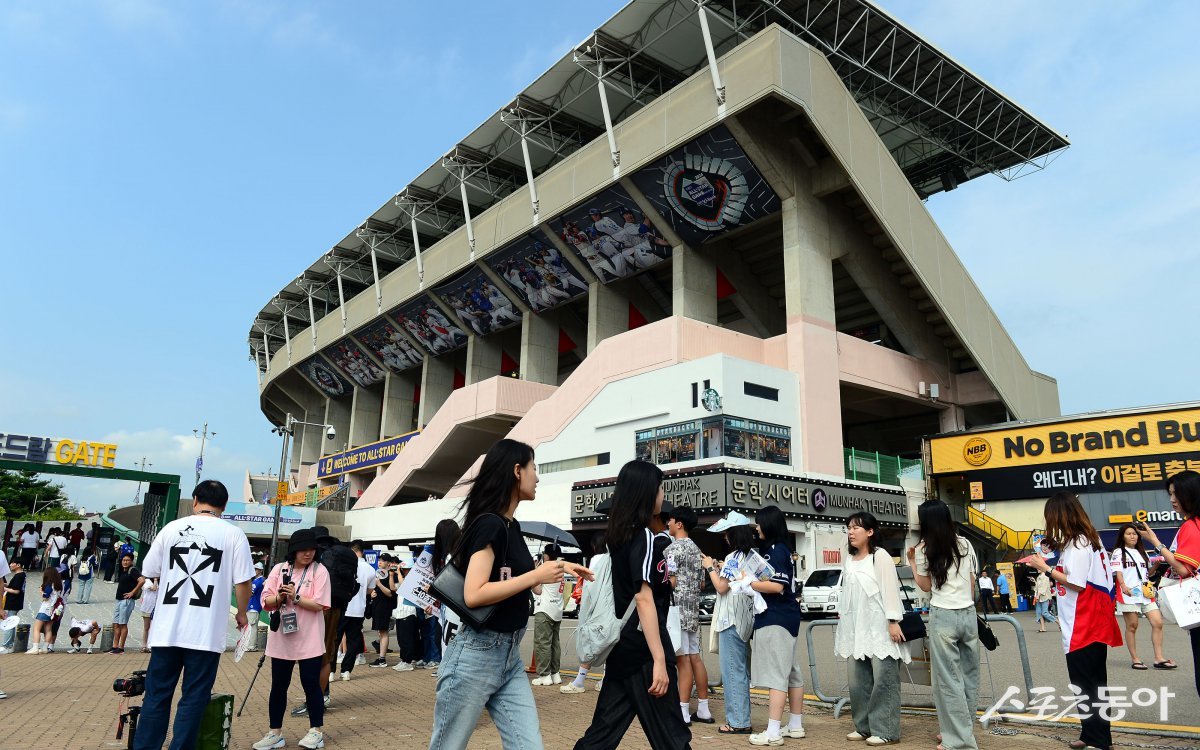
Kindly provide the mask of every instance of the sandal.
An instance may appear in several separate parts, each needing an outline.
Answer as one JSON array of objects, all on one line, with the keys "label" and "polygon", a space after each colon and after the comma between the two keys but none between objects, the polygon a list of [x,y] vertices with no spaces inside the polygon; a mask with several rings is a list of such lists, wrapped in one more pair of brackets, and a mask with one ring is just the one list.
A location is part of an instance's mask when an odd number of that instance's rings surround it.
[{"label": "sandal", "polygon": [[1140,661],[1136,661],[1131,664],[1132,669],[1140,671],[1147,670],[1148,668],[1144,663]]},{"label": "sandal", "polygon": [[748,734],[752,733],[752,728],[748,726],[746,727],[733,727],[728,724],[723,724],[718,730],[719,733],[724,734]]},{"label": "sandal", "polygon": [[1160,662],[1155,662],[1153,666],[1154,669],[1165,670],[1170,670],[1177,669],[1179,666],[1170,659]]}]

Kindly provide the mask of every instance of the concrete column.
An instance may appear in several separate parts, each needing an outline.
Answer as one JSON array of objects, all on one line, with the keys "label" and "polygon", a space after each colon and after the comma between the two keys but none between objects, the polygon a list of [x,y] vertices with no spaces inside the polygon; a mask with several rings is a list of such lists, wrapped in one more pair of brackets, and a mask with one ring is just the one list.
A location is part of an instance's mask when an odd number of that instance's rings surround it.
[{"label": "concrete column", "polygon": [[351,421],[348,435],[351,447],[355,447],[377,441],[380,430],[383,399],[382,394],[382,387],[377,384],[368,388],[355,388],[351,412]]},{"label": "concrete column", "polygon": [[327,399],[324,420],[312,420],[332,425],[336,432],[333,440],[327,439],[327,429],[313,427],[308,428],[319,432],[322,438],[321,449],[321,456],[342,451],[351,441],[351,428],[353,399]]},{"label": "concrete column", "polygon": [[801,442],[797,455],[801,471],[844,477],[842,422],[830,231],[827,208],[801,181],[808,182],[808,170],[798,170],[796,189],[792,197],[784,199],[782,212],[784,273],[786,302],[788,366],[798,374]]},{"label": "concrete column", "polygon": [[956,405],[950,405],[939,412],[939,431],[943,433],[948,432],[952,432],[964,429],[966,425],[964,408]]},{"label": "concrete column", "polygon": [[[295,425],[293,440],[301,443],[300,462],[293,462],[292,469],[298,471],[302,465],[315,463],[322,454],[322,450],[325,433],[325,429],[321,427],[312,427],[305,425]],[[315,423],[319,425],[324,423],[327,411],[325,402],[306,410],[303,414],[297,417],[303,421]]]},{"label": "concrete column", "polygon": [[672,315],[691,318],[704,323],[717,324],[716,269],[711,255],[684,245],[676,245],[672,250]]},{"label": "concrete column", "polygon": [[465,383],[469,385],[500,375],[502,352],[499,336],[482,337],[477,335],[469,335],[466,353],[466,360]]},{"label": "concrete column", "polygon": [[615,287],[596,282],[589,284],[586,351],[589,355],[601,341],[624,332],[628,329],[629,309],[628,311],[629,300],[627,294]]},{"label": "concrete column", "polygon": [[385,379],[382,403],[382,415],[379,439],[385,439],[410,432],[412,428],[414,413],[414,403],[413,398],[418,381],[417,370],[409,370],[399,374],[389,372]]},{"label": "concrete column", "polygon": [[520,356],[520,374],[522,379],[545,384],[557,385],[558,351],[558,319],[553,310],[542,314],[525,315],[522,322]]},{"label": "concrete column", "polygon": [[421,389],[418,413],[418,427],[422,429],[426,426],[450,395],[453,389],[454,367],[452,357],[435,357],[426,355],[421,375]]}]

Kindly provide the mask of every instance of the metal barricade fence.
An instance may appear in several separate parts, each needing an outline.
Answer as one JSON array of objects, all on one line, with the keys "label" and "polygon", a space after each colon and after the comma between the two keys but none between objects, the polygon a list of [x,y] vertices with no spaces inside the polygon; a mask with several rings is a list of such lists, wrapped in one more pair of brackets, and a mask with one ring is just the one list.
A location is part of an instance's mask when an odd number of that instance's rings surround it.
[{"label": "metal barricade fence", "polygon": [[[820,700],[833,706],[834,718],[839,717],[843,708],[849,703],[849,660],[835,656],[832,645],[833,631],[840,621],[833,619],[808,622],[805,631],[812,693]],[[901,664],[901,706],[908,708],[935,708],[927,649],[922,648],[923,659],[913,658],[910,665]],[[1023,676],[1026,704],[1033,698],[1033,681],[1023,629],[1017,620],[1007,615],[990,615],[983,618],[990,624],[1004,622],[1013,626]],[[993,654],[1008,653],[1002,637],[1001,644],[997,652],[989,652],[980,645],[980,677],[979,708],[986,708],[1002,696],[996,694],[990,659]],[[832,673],[844,675],[837,689],[830,689],[828,679],[831,673],[828,663],[820,664],[818,658],[819,654],[831,654],[836,662]],[[814,629],[830,628],[830,642],[819,646],[814,639]],[[823,671],[827,679],[823,686],[818,667],[825,667]]]}]

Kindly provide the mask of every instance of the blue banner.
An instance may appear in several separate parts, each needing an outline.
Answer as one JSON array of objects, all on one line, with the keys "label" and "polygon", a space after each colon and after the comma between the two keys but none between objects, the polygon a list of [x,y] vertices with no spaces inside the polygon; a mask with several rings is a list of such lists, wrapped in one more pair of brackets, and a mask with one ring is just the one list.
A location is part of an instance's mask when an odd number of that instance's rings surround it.
[{"label": "blue banner", "polygon": [[420,433],[413,432],[397,437],[322,457],[318,464],[318,478],[323,479],[339,475],[389,463],[397,457],[409,440]]}]

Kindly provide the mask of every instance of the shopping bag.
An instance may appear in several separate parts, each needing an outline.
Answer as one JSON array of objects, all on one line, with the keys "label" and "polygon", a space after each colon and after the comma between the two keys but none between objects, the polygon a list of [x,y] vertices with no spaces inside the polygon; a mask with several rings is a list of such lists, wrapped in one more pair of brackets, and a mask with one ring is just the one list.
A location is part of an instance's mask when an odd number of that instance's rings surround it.
[{"label": "shopping bag", "polygon": [[668,610],[666,625],[671,642],[673,652],[678,652],[682,644],[682,634],[679,607],[672,604]]},{"label": "shopping bag", "polygon": [[1160,610],[1164,602],[1169,609],[1171,617],[1182,629],[1190,630],[1200,626],[1200,579],[1194,576],[1183,580],[1179,584],[1159,589]]}]

